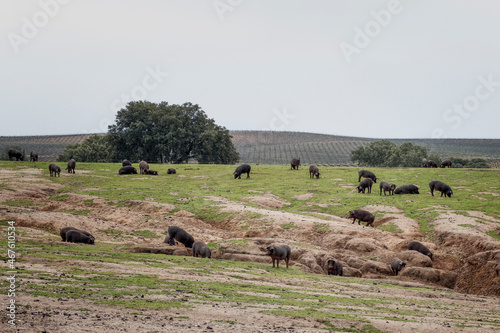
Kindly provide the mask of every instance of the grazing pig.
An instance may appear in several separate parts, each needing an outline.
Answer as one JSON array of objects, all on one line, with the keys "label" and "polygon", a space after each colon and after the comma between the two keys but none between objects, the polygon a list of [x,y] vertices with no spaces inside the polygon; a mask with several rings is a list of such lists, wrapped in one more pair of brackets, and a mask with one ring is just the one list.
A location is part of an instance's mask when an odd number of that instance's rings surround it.
[{"label": "grazing pig", "polygon": [[452,165],[452,161],[448,159],[442,161],[440,166],[441,168],[445,168],[446,167],[451,168]]},{"label": "grazing pig", "polygon": [[422,167],[426,168],[427,166],[428,160],[425,158],[423,158],[421,163]]},{"label": "grazing pig", "polygon": [[241,174],[246,173],[247,173],[247,178],[250,178],[249,173],[250,175],[251,167],[251,166],[247,164],[243,164],[239,166],[235,169],[234,176],[235,180],[237,178],[241,179]]},{"label": "grazing pig", "polygon": [[300,165],[300,157],[299,159],[293,158],[291,162],[291,169],[298,170]]},{"label": "grazing pig", "polygon": [[53,177],[59,176],[60,178],[60,174],[61,170],[59,166],[55,164],[50,164],[49,167],[50,177],[55,176]]},{"label": "grazing pig", "polygon": [[118,173],[120,174],[118,175],[133,174],[137,174],[137,171],[135,167],[128,165],[130,166],[123,166],[123,167],[119,169]]},{"label": "grazing pig", "polygon": [[398,258],[394,258],[391,263],[390,266],[393,273],[397,276],[400,270],[401,272],[402,268],[406,266],[406,263],[405,263],[401,260]]},{"label": "grazing pig", "polygon": [[176,174],[176,169],[174,168],[170,168],[167,170],[167,174]]},{"label": "grazing pig", "polygon": [[327,270],[327,275],[336,275],[343,276],[343,269],[342,264],[336,261],[332,258],[333,259],[328,259],[326,264]]},{"label": "grazing pig", "polygon": [[11,159],[15,157],[17,162],[18,161],[20,160],[22,161],[24,160],[24,156],[23,153],[15,149],[9,149],[8,151],[8,155],[10,161]]},{"label": "grazing pig", "polygon": [[432,160],[428,160],[427,162],[427,166],[425,167],[432,168],[436,168],[438,167],[436,162]]},{"label": "grazing pig", "polygon": [[383,190],[384,194],[385,195],[386,195],[386,191],[388,191],[390,195],[394,195],[394,192],[396,188],[396,185],[392,183],[389,183],[385,181],[382,181],[380,184],[380,195],[381,195]]},{"label": "grazing pig", "polygon": [[94,238],[89,236],[85,234],[79,230],[68,230],[66,234],[66,242],[82,243],[94,245],[95,244],[94,239]]},{"label": "grazing pig", "polygon": [[309,170],[310,178],[312,178],[317,177],[315,178],[319,179],[319,175],[320,175],[318,167],[316,165],[312,164],[311,166],[310,164]]},{"label": "grazing pig", "polygon": [[122,162],[122,166],[130,166],[132,165],[130,161],[126,159],[125,158]]},{"label": "grazing pig", "polygon": [[403,185],[398,187],[394,192],[394,194],[419,194],[419,189],[416,185],[410,184],[406,185]]},{"label": "grazing pig", "polygon": [[38,162],[38,153],[35,151],[31,151],[30,154],[30,161],[36,162],[37,160]]},{"label": "grazing pig", "polygon": [[211,253],[211,251],[205,243],[201,241],[197,241],[193,243],[192,249],[192,253],[193,257],[198,257],[199,254],[202,258],[212,258]]},{"label": "grazing pig", "polygon": [[158,175],[158,171],[152,170],[149,169],[147,173],[147,174],[152,175]]},{"label": "grazing pig", "polygon": [[366,222],[367,222],[367,226],[372,225],[370,226],[374,227],[373,224],[375,218],[374,215],[367,211],[363,210],[351,210],[353,211],[349,211],[349,218],[353,218],[353,225],[355,222],[357,218],[358,220],[358,224],[359,226],[361,221]]},{"label": "grazing pig", "polygon": [[69,159],[66,170],[68,170],[68,173],[73,173],[74,175],[75,171],[76,161],[73,159],[71,159],[70,161]]},{"label": "grazing pig", "polygon": [[276,267],[279,268],[279,260],[285,260],[286,264],[286,268],[288,268],[289,261],[291,253],[291,250],[289,246],[285,245],[271,245],[266,248],[267,252],[267,254],[271,256],[273,263],[273,269],[275,266],[275,259],[276,261]]},{"label": "grazing pig", "polygon": [[446,184],[442,182],[437,180],[434,180],[429,183],[431,194],[433,196],[434,189],[441,192],[441,197],[444,195],[450,197],[453,193],[452,189]]},{"label": "grazing pig", "polygon": [[85,235],[89,236],[89,237],[94,239],[94,236],[87,232],[82,230],[78,230],[77,228],[71,227],[60,228],[60,235],[62,239],[62,241],[66,242],[66,236],[67,232],[73,230],[77,230],[84,234]]},{"label": "grazing pig", "polygon": [[176,226],[169,226],[168,229],[168,236],[165,240],[165,244],[166,243],[170,245],[175,245],[175,240],[185,245],[186,248],[190,248],[192,247],[194,242],[194,238],[188,233],[184,230],[183,229]]},{"label": "grazing pig", "polygon": [[368,188],[368,193],[371,193],[371,191],[373,183],[372,179],[368,178],[364,179],[359,183],[359,184],[357,188],[358,189],[358,193],[365,193],[365,189]]},{"label": "grazing pig", "polygon": [[359,170],[358,173],[358,182],[362,181],[361,180],[361,178],[369,178],[375,183],[376,183],[377,177],[371,172],[367,170]]},{"label": "grazing pig", "polygon": [[412,241],[408,243],[408,250],[413,250],[421,253],[430,257],[431,261],[433,259],[433,255],[429,249],[424,245],[421,243],[417,241]]},{"label": "grazing pig", "polygon": [[142,160],[139,164],[140,172],[140,174],[145,174],[149,173],[147,171],[149,170],[149,166],[147,162],[143,161]]}]

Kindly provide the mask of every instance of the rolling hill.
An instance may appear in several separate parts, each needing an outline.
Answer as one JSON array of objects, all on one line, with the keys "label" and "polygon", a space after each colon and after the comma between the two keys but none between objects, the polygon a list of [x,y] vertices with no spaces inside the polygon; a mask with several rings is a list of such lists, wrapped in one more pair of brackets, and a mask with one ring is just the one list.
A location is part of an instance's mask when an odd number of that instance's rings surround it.
[{"label": "rolling hill", "polygon": [[[231,131],[234,146],[240,155],[240,162],[245,163],[276,164],[288,164],[292,157],[300,157],[303,165],[311,163],[322,165],[339,166],[350,165],[350,152],[357,147],[366,145],[379,139],[341,136],[322,134],[295,132],[249,131]],[[429,155],[434,154],[444,157],[450,157],[500,159],[500,139],[388,139],[397,144],[408,142],[427,147]],[[2,159],[7,159],[6,153],[8,149],[13,148],[24,149],[27,155],[32,150],[36,150],[39,154],[41,161],[55,161],[58,155],[63,154],[66,145],[80,143],[92,135],[90,134],[76,134],[72,135],[24,136],[0,137],[0,153]]]}]

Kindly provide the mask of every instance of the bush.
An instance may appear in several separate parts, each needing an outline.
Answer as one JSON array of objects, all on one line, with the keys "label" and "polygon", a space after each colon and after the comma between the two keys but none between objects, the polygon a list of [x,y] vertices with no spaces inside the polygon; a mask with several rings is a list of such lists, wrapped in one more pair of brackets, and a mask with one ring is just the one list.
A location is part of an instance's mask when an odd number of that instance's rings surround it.
[{"label": "bush", "polygon": [[421,166],[422,159],[427,158],[427,148],[422,146],[414,145],[408,141],[399,146],[387,140],[381,140],[372,143],[365,147],[358,147],[351,152],[351,161],[360,165],[376,167],[417,167]]},{"label": "bush", "polygon": [[449,159],[452,161],[452,167],[455,168],[490,168],[490,167],[487,162],[487,160],[480,158],[465,159],[463,158],[453,157]]}]

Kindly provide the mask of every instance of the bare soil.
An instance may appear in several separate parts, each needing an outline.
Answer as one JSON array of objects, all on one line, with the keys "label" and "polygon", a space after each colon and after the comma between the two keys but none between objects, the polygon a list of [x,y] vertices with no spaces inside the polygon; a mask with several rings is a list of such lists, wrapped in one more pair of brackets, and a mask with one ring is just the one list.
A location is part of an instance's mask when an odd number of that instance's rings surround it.
[{"label": "bare soil", "polygon": [[[131,201],[124,207],[109,204],[109,200],[87,195],[73,194],[66,200],[48,201],[50,197],[58,194],[59,186],[48,179],[35,177],[40,171],[28,168],[21,171],[0,170],[0,219],[16,220],[16,226],[25,231],[25,238],[46,242],[47,235],[67,226],[86,230],[93,234],[98,242],[130,245],[131,251],[165,253],[169,255],[190,255],[189,251],[181,247],[170,247],[163,243],[163,238],[147,238],[133,234],[133,230],[149,230],[159,235],[165,233],[167,225],[176,225],[186,230],[196,239],[204,242],[248,238],[252,239],[246,247],[224,246],[213,252],[214,257],[220,259],[272,263],[261,249],[271,243],[289,243],[292,248],[291,264],[311,273],[325,274],[324,262],[332,256],[343,264],[346,275],[375,281],[382,285],[370,287],[359,284],[336,283],[332,276],[331,292],[356,298],[383,292],[405,300],[404,304],[394,304],[393,308],[411,308],[412,300],[434,300],[438,297],[444,308],[428,308],[429,316],[417,320],[401,321],[406,316],[390,313],[373,317],[370,324],[382,331],[393,332],[409,331],[418,332],[489,332],[498,331],[500,322],[500,243],[484,233],[496,229],[499,221],[480,212],[469,212],[468,217],[438,206],[439,215],[434,222],[436,240],[424,239],[417,222],[407,217],[397,208],[384,206],[366,206],[365,210],[382,212],[383,217],[374,224],[394,223],[402,233],[393,233],[355,224],[345,217],[330,216],[326,219],[283,212],[278,209],[289,203],[268,193],[249,193],[250,200],[259,206],[252,207],[220,197],[207,197],[207,205],[215,203],[222,212],[238,213],[235,218],[225,223],[209,224],[197,219],[188,211],[179,211],[170,215],[175,206],[146,201]],[[138,316],[133,309],[96,304],[84,299],[37,297],[22,292],[22,285],[33,281],[22,281],[18,299],[18,325],[11,331],[24,332],[72,332],[77,331],[156,332],[323,332],[328,328],[313,319],[295,318],[263,314],[260,310],[270,308],[264,304],[243,308],[229,302],[197,303],[195,309],[145,310]],[[37,258],[24,257],[18,264],[19,268],[43,270],[50,274],[59,274],[55,267]],[[154,267],[140,267],[135,274],[156,274],[160,279],[179,279],[179,270],[170,271]],[[419,239],[434,252],[434,260],[413,251],[407,251],[406,243],[414,239]],[[211,282],[228,282],[235,278],[229,275],[202,275],[189,273],[182,278]],[[102,272],[128,273],[132,268],[104,262],[90,268]],[[247,230],[242,230],[238,214],[249,212],[261,214]],[[395,256],[408,263],[399,276],[393,276],[388,265]],[[255,284],[288,287],[290,281],[267,278],[250,282]],[[485,313],[496,314],[487,318],[496,325],[467,327],[467,319],[481,321]],[[458,319],[464,316],[463,327],[451,326],[443,311]],[[13,206],[2,204],[13,200],[30,200],[34,205],[24,206]],[[101,230],[111,229],[127,234],[126,239]],[[7,328],[5,306],[2,306],[1,328]],[[87,216],[72,214],[67,211],[89,209]],[[384,289],[383,283],[408,287]],[[312,194],[298,194],[298,200],[310,199]],[[450,290],[445,295],[432,293],[436,290]],[[291,223],[295,224],[296,228],[283,228]],[[387,320],[388,315],[400,320]],[[91,205],[83,201],[93,199]],[[427,287],[429,291],[415,287]],[[2,293],[2,301],[8,298]],[[182,298],[190,295],[175,295]],[[88,309],[85,313],[77,309]],[[464,309],[471,310],[464,315]]]}]

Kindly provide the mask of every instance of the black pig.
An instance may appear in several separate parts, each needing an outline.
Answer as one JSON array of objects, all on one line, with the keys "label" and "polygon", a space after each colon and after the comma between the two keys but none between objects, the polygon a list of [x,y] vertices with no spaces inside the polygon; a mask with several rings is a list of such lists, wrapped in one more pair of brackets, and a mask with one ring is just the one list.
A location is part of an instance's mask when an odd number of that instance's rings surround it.
[{"label": "black pig", "polygon": [[417,241],[410,241],[412,242],[408,243],[408,250],[412,250],[417,251],[425,255],[429,256],[431,260],[433,259],[433,255],[429,249],[424,245],[421,243]]},{"label": "black pig", "polygon": [[375,218],[374,215],[367,211],[363,210],[351,210],[353,211],[349,211],[349,218],[353,218],[353,225],[355,222],[357,218],[358,220],[358,224],[359,226],[361,221],[366,222],[367,222],[367,226],[372,225],[370,226],[374,227],[373,224]]},{"label": "black pig", "polygon": [[315,177],[319,179],[319,175],[320,175],[318,167],[316,165],[312,164],[311,166],[310,164],[309,170],[310,178],[314,178]]},{"label": "black pig", "polygon": [[363,179],[359,184],[357,188],[358,189],[358,193],[365,193],[365,189],[368,189],[368,193],[371,193],[373,182],[371,178],[365,178],[367,179]]},{"label": "black pig", "polygon": [[62,241],[66,242],[66,235],[68,231],[75,230],[79,231],[85,235],[89,236],[89,237],[94,239],[94,236],[87,232],[82,230],[78,230],[77,228],[71,227],[60,228],[60,235],[62,239]]},{"label": "black pig", "polygon": [[342,264],[341,264],[333,259],[329,259],[328,258],[326,268],[327,266],[327,275],[336,275],[343,276],[343,269]]},{"label": "black pig", "polygon": [[211,253],[211,251],[205,243],[201,241],[197,241],[193,243],[192,248],[192,253],[193,257],[198,257],[199,254],[202,258],[212,258]]},{"label": "black pig", "polygon": [[394,192],[396,194],[419,194],[419,189],[416,185],[410,184],[406,185],[403,185],[398,187]]},{"label": "black pig", "polygon": [[70,161],[69,159],[66,170],[68,170],[68,173],[73,173],[73,174],[75,173],[76,161],[73,159],[71,159]]},{"label": "black pig", "polygon": [[251,167],[251,166],[247,164],[243,164],[239,166],[235,169],[234,176],[235,180],[237,178],[241,179],[241,174],[246,173],[247,173],[247,178],[250,178],[249,173],[250,175]]},{"label": "black pig", "polygon": [[377,177],[371,172],[367,170],[359,170],[358,173],[358,182],[362,181],[361,180],[361,178],[369,178],[375,183],[376,183]]},{"label": "black pig", "polygon": [[434,189],[441,192],[441,197],[444,195],[450,197],[453,193],[452,189],[446,184],[442,182],[437,180],[434,180],[429,183],[431,194],[433,196]]},{"label": "black pig", "polygon": [[380,184],[380,195],[381,195],[383,190],[385,196],[387,191],[388,191],[390,195],[394,195],[394,192],[396,188],[396,185],[392,183],[389,183],[385,181],[382,181]]},{"label": "black pig", "polygon": [[60,174],[61,170],[59,166],[55,164],[50,164],[49,167],[50,177],[55,176],[53,177],[59,176],[60,178]]},{"label": "black pig", "polygon": [[288,268],[289,261],[291,253],[291,250],[289,246],[285,245],[271,245],[266,248],[267,252],[267,254],[271,256],[273,263],[273,267],[275,267],[275,259],[276,261],[276,267],[279,268],[279,260],[285,260],[286,264],[286,268]]},{"label": "black pig", "polygon": [[405,263],[401,260],[398,258],[394,258],[391,263],[391,269],[394,274],[395,275],[397,276],[400,270],[401,272],[402,268],[406,266],[406,263]]},{"label": "black pig", "polygon": [[183,229],[176,226],[169,226],[168,229],[168,235],[164,242],[170,245],[175,245],[175,240],[185,245],[186,248],[192,248],[194,242],[194,238],[188,233],[184,230]]},{"label": "black pig", "polygon": [[94,238],[89,236],[85,234],[79,230],[69,230],[66,234],[66,242],[82,243],[94,245]]},{"label": "black pig", "polygon": [[137,169],[130,165],[126,166],[121,167],[118,172],[120,174],[118,175],[131,174],[137,174]]}]

